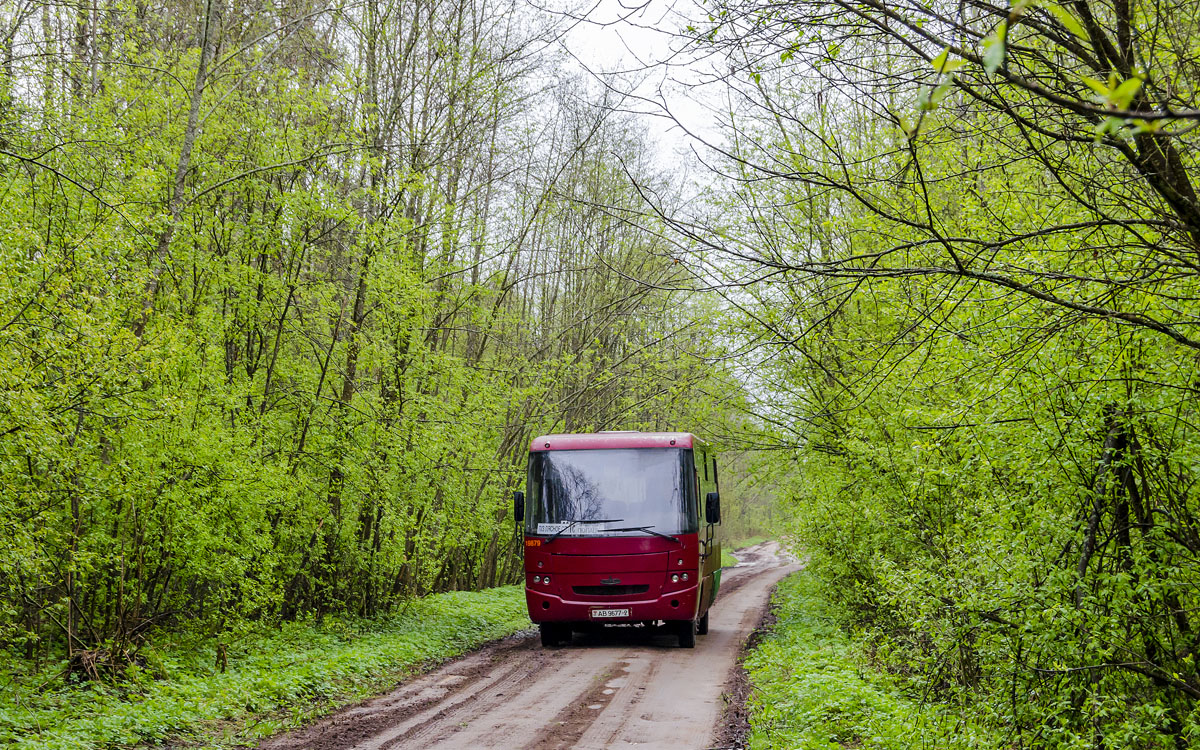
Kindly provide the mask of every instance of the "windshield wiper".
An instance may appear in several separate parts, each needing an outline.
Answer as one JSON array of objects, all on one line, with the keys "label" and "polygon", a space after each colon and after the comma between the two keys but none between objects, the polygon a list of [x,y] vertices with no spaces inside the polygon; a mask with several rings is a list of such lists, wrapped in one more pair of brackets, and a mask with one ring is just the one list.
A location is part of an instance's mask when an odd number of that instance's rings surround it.
[{"label": "windshield wiper", "polygon": [[671,541],[676,542],[682,545],[682,542],[677,538],[661,532],[655,531],[652,525],[648,525],[644,526],[631,527],[612,529],[607,529],[606,531],[618,532],[629,531],[644,531]]},{"label": "windshield wiper", "polygon": [[556,539],[568,530],[577,524],[588,524],[611,523],[624,521],[624,519],[597,519],[593,520],[581,519],[576,519],[571,521],[564,527],[552,535],[545,543],[548,544]]}]

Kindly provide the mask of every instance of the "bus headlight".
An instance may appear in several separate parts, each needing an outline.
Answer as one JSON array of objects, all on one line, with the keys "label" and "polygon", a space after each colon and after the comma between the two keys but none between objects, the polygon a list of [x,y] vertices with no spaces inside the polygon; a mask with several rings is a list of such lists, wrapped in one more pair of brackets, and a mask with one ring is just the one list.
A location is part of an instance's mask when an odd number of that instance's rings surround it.
[{"label": "bus headlight", "polygon": [[550,576],[546,575],[548,576],[544,576],[542,581],[543,583],[548,585],[550,582]]},{"label": "bus headlight", "polygon": [[686,582],[689,578],[688,572],[687,574],[686,572],[682,574],[682,580]]},{"label": "bus headlight", "polygon": [[539,583],[541,582],[541,578],[539,575],[535,575],[533,579],[534,583]]},{"label": "bus headlight", "polygon": [[673,582],[677,583],[680,579],[679,575],[674,573],[671,577],[672,582]]}]

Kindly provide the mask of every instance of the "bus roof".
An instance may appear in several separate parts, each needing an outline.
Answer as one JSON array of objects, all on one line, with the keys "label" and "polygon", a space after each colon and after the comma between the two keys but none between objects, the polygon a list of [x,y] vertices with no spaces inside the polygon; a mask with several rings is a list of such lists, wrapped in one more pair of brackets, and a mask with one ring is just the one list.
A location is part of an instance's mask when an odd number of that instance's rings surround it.
[{"label": "bus roof", "polygon": [[610,432],[542,435],[532,440],[530,447],[530,452],[538,452],[558,450],[615,449],[632,448],[682,448],[707,447],[707,443],[688,432],[656,432],[615,431]]}]

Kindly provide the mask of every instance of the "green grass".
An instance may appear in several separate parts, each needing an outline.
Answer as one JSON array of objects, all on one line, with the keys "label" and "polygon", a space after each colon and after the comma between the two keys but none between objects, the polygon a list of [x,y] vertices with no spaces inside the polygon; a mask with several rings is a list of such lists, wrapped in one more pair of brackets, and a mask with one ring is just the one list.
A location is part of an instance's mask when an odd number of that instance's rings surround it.
[{"label": "green grass", "polygon": [[761,543],[767,541],[767,537],[750,537],[750,538],[735,540],[727,544],[723,544],[721,556],[721,568],[727,568],[732,567],[738,564],[739,560],[730,550],[737,550],[756,545]]},{"label": "green grass", "polygon": [[803,571],[780,583],[774,599],[777,619],[770,635],[755,648],[745,663],[754,687],[751,697],[751,750],[825,750],[845,748],[880,750],[998,748],[1002,743],[981,728],[903,693],[891,678],[864,665],[859,649],[837,625],[830,605],[821,598],[816,580]]},{"label": "green grass", "polygon": [[513,586],[478,592],[452,592],[414,601],[401,612],[383,621],[346,620],[322,623],[290,623],[279,629],[249,634],[228,646],[229,671],[221,674],[216,667],[215,643],[209,638],[204,646],[160,643],[149,652],[146,670],[132,669],[130,679],[118,684],[65,685],[60,678],[39,690],[43,676],[9,674],[9,665],[0,665],[0,744],[20,748],[69,749],[78,750],[170,742],[202,747],[244,746],[388,687],[427,664],[453,657],[485,642],[530,627],[522,588]]},{"label": "green grass", "polygon": [[763,542],[768,541],[768,537],[757,536],[735,540],[731,545],[733,549],[741,549],[763,543]]}]

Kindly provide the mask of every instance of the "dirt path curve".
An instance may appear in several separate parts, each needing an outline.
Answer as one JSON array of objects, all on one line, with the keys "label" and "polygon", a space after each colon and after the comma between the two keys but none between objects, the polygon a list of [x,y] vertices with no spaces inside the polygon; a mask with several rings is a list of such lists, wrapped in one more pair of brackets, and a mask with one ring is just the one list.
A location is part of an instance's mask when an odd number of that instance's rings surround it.
[{"label": "dirt path curve", "polygon": [[263,750],[386,750],[405,748],[541,750],[637,747],[694,750],[708,748],[723,707],[722,692],[735,666],[741,644],[761,618],[773,584],[800,566],[780,555],[777,544],[769,542],[740,552],[741,564],[725,571],[716,606],[711,610],[709,634],[697,638],[696,649],[678,649],[675,636],[616,627],[599,634],[578,634],[570,646],[544,650],[534,630],[520,633],[407,682],[390,693],[339,712],[308,729],[271,740],[259,746]]}]

